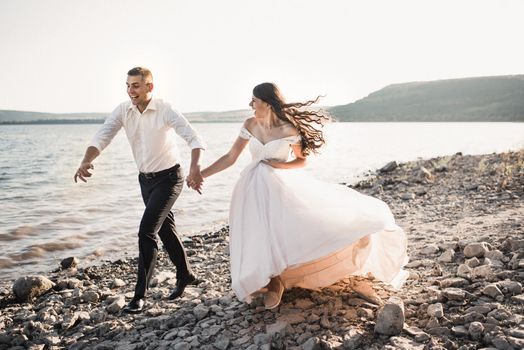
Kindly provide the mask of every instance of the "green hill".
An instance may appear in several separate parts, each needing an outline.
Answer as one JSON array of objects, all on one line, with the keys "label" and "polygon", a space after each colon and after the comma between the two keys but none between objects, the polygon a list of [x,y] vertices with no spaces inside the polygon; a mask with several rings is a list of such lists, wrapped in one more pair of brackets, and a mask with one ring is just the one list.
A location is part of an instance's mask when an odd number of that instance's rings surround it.
[{"label": "green hill", "polygon": [[333,107],[328,110],[340,121],[504,121],[524,121],[524,75],[483,77],[407,83],[390,85],[362,99],[350,104]]}]

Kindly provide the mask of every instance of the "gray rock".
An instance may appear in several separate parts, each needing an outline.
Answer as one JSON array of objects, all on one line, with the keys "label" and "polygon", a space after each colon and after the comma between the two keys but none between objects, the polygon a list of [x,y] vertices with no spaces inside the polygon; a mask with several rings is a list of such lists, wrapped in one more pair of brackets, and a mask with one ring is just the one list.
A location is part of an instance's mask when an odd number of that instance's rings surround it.
[{"label": "gray rock", "polygon": [[439,318],[443,317],[444,313],[443,310],[443,306],[441,303],[437,303],[435,304],[429,305],[427,312],[428,315],[432,317],[436,317]]},{"label": "gray rock", "polygon": [[429,244],[420,250],[421,254],[428,255],[433,255],[439,252],[440,251],[438,246],[435,244]]},{"label": "gray rock", "polygon": [[461,264],[457,269],[457,276],[467,278],[469,278],[472,270],[470,267],[465,264]]},{"label": "gray rock", "polygon": [[443,280],[439,282],[441,288],[456,287],[464,287],[469,285],[469,281],[465,279],[460,277],[456,277],[454,278],[448,278]]},{"label": "gray rock", "polygon": [[483,288],[482,293],[491,297],[491,298],[499,300],[501,297],[503,300],[503,294],[497,286],[496,284],[489,284]]},{"label": "gray rock", "polygon": [[465,337],[469,336],[469,331],[466,327],[462,326],[455,326],[451,328],[451,332],[455,335],[459,337]]},{"label": "gray rock", "polygon": [[306,342],[301,345],[301,349],[304,350],[321,350],[321,343],[319,339],[315,337],[309,338]]},{"label": "gray rock", "polygon": [[202,304],[198,304],[193,310],[193,314],[196,318],[197,320],[201,320],[207,316],[209,312],[209,308]]},{"label": "gray rock", "polygon": [[279,321],[287,323],[291,325],[301,323],[306,322],[305,316],[301,313],[292,313],[290,314],[286,314],[279,317],[277,321]]},{"label": "gray rock", "polygon": [[385,304],[378,312],[376,324],[374,330],[377,333],[388,335],[396,335],[400,334],[403,328],[404,323],[405,319],[404,310],[404,306],[403,302],[400,298],[396,297],[391,297]]},{"label": "gray rock", "polygon": [[465,246],[463,252],[465,257],[470,258],[475,257],[479,258],[484,257],[485,253],[487,253],[489,250],[486,245],[485,243],[480,243],[474,242],[476,243],[471,243]]},{"label": "gray rock", "polygon": [[449,249],[440,255],[438,259],[439,261],[449,263],[453,261],[455,255],[455,251],[451,249]]},{"label": "gray rock", "polygon": [[505,258],[503,253],[499,250],[493,250],[485,253],[485,257],[492,260],[499,261],[503,261],[504,259]]},{"label": "gray rock", "polygon": [[16,280],[13,285],[12,289],[14,294],[18,300],[23,302],[31,300],[44,294],[52,288],[55,284],[44,276],[31,276],[29,277],[22,277]]},{"label": "gray rock", "polygon": [[118,298],[109,305],[107,306],[106,311],[111,314],[119,313],[120,309],[121,311],[126,304],[124,296],[119,296]]},{"label": "gray rock", "polygon": [[498,336],[492,339],[492,343],[497,349],[502,350],[514,350],[514,349],[505,337],[501,335]]},{"label": "gray rock", "polygon": [[277,333],[284,333],[284,331],[288,325],[288,323],[284,321],[280,320],[277,320],[277,322],[270,324],[266,326],[266,333],[272,336]]},{"label": "gray rock", "polygon": [[468,331],[470,335],[473,340],[480,340],[484,331],[484,326],[479,322],[472,322],[469,327],[468,330]]},{"label": "gray rock", "polygon": [[524,304],[524,294],[520,294],[511,297],[511,301],[514,303],[520,304]]},{"label": "gray rock", "polygon": [[259,346],[265,344],[270,343],[272,337],[268,334],[262,333],[260,334],[256,334],[253,338],[254,343]]},{"label": "gray rock", "polygon": [[477,267],[473,268],[470,274],[470,276],[474,279],[484,279],[489,277],[493,274],[492,269],[490,265],[484,265]]},{"label": "gray rock", "polygon": [[522,284],[515,281],[505,280],[497,283],[496,283],[500,290],[505,294],[511,294],[513,295],[522,293]]},{"label": "gray rock", "polygon": [[60,264],[62,269],[67,269],[76,267],[79,263],[79,260],[75,257],[69,257],[64,259],[60,262]]},{"label": "gray rock", "polygon": [[117,278],[116,278],[112,281],[111,286],[112,289],[122,287],[126,285],[126,282],[121,279]]},{"label": "gray rock", "polygon": [[84,292],[81,297],[81,301],[82,300],[88,303],[94,303],[98,302],[100,297],[98,293],[96,291],[90,290],[85,292]]},{"label": "gray rock", "polygon": [[391,161],[381,168],[380,169],[379,171],[383,173],[385,173],[390,172],[394,170],[398,167],[398,163],[395,161]]},{"label": "gray rock", "polygon": [[184,342],[180,342],[176,344],[175,343],[174,349],[177,350],[187,350],[191,349],[191,345],[189,343],[182,341]]},{"label": "gray rock", "polygon": [[409,193],[405,193],[401,195],[401,199],[407,201],[415,199],[415,194],[410,192]]},{"label": "gray rock", "polygon": [[515,338],[510,336],[507,336],[506,338],[510,345],[515,349],[524,349],[524,339]]},{"label": "gray rock", "polygon": [[478,258],[474,257],[470,259],[468,259],[465,261],[465,265],[469,266],[467,267],[473,268],[481,265],[480,260]]},{"label": "gray rock", "polygon": [[461,289],[457,288],[447,288],[443,290],[443,295],[449,300],[453,300],[460,301],[464,300],[465,296],[465,291]]},{"label": "gray rock", "polygon": [[217,349],[222,350],[226,350],[229,346],[231,342],[229,338],[226,336],[222,336],[224,335],[220,336],[219,336],[213,344]]},{"label": "gray rock", "polygon": [[415,342],[412,340],[402,337],[392,337],[390,338],[389,339],[389,343],[397,349],[400,350],[411,350],[409,349],[418,350],[423,350],[424,348],[424,344],[420,344]]}]

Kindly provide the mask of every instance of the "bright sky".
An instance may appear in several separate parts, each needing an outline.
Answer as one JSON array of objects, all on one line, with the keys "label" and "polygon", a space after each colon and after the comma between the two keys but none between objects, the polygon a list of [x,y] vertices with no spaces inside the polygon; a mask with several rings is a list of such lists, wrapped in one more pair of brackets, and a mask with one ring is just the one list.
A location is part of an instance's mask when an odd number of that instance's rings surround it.
[{"label": "bright sky", "polygon": [[132,67],[142,65],[152,69],[155,82],[155,96],[168,100],[181,111],[218,111],[247,108],[253,86],[264,81],[276,82],[288,100],[302,100],[325,94],[322,105],[346,104],[362,98],[374,91],[393,83],[477,76],[524,74],[524,20],[524,1],[518,0],[412,0],[354,0],[151,0],[0,0],[0,65],[4,67],[0,87],[0,109],[10,109],[60,113],[71,112],[109,112],[120,102],[127,99],[125,88],[126,73]]}]

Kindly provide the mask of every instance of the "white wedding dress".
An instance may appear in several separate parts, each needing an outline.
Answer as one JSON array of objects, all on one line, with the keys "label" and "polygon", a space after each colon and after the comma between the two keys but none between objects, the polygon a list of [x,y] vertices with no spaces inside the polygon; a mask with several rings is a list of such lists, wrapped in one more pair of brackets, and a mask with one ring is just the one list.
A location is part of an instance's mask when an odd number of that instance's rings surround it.
[{"label": "white wedding dress", "polygon": [[285,162],[291,159],[291,144],[299,143],[299,137],[295,136],[278,139],[263,144],[246,129],[241,128],[240,138],[248,139],[252,161],[242,172],[232,194],[230,210],[230,248],[232,287],[239,300],[250,301],[252,294],[265,286],[273,276],[280,276],[286,288],[295,286],[312,289],[328,286],[350,275],[364,275],[371,272],[376,278],[399,288],[408,276],[402,268],[408,261],[406,253],[407,239],[403,230],[397,226],[388,205],[378,199],[360,193],[345,186],[318,181],[299,169],[277,169],[260,162],[265,159],[277,159]]}]

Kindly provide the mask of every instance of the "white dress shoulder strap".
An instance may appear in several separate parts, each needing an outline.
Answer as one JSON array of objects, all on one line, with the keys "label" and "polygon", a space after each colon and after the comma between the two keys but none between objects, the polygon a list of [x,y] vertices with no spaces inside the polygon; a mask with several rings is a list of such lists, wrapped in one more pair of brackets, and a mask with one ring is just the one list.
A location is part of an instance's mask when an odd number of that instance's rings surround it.
[{"label": "white dress shoulder strap", "polygon": [[249,131],[244,127],[243,126],[240,130],[239,137],[243,139],[248,140],[252,137],[253,137]]}]

